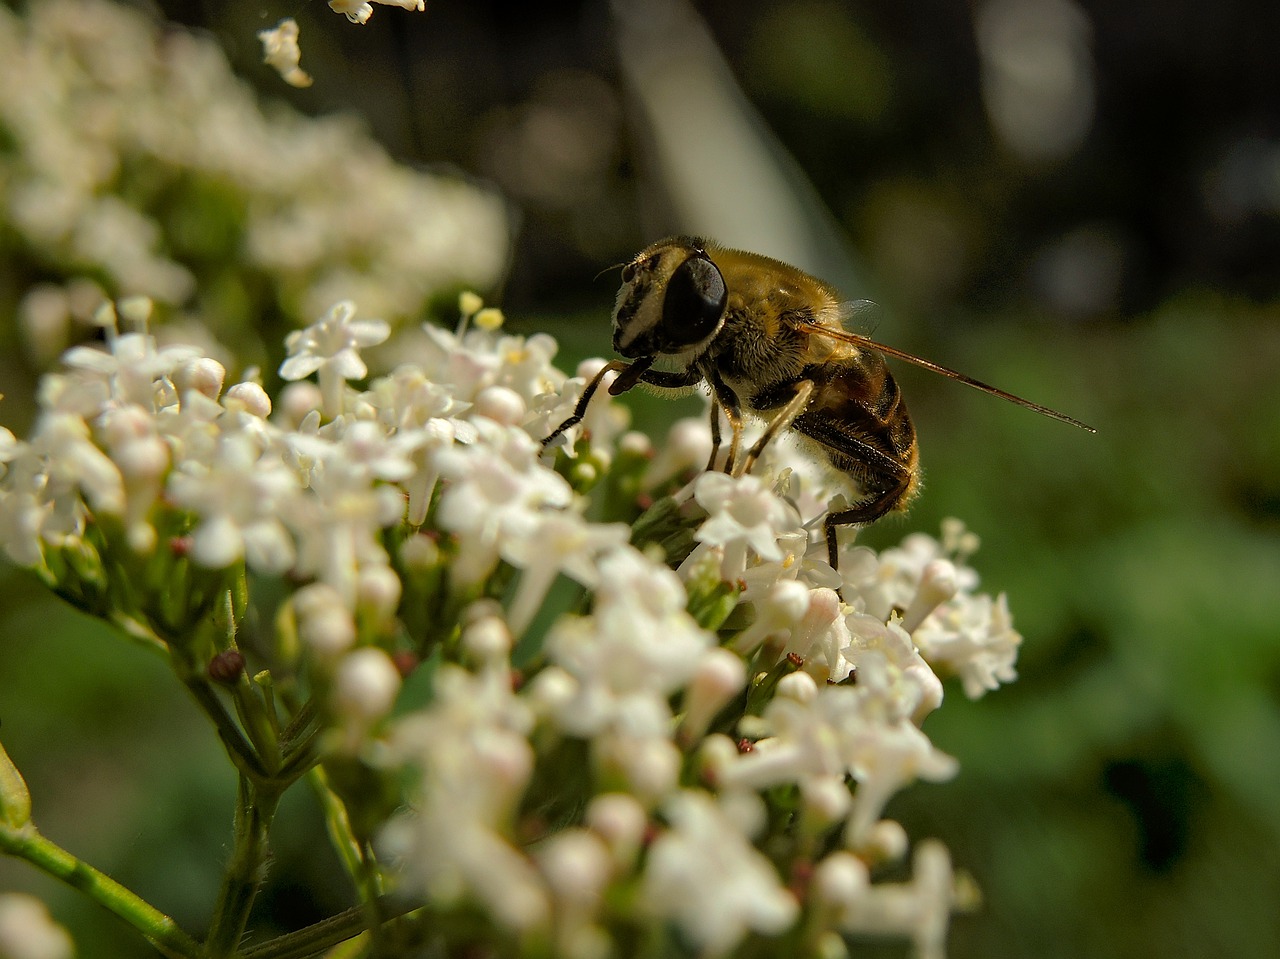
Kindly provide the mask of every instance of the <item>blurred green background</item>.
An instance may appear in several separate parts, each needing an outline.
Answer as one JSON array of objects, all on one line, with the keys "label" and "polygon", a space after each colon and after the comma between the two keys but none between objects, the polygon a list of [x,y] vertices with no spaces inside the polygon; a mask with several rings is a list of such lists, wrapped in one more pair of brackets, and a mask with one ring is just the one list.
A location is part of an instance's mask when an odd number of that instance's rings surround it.
[{"label": "blurred green background", "polygon": [[[351,26],[324,3],[159,2],[165,15],[213,34],[255,87],[308,113],[353,110],[395,156],[410,164],[457,169],[497,185],[520,217],[508,280],[495,297],[517,331],[549,330],[562,339],[565,364],[609,349],[608,320],[616,279],[596,272],[667,232],[692,231],[791,260],[884,307],[877,337],[1084,419],[1100,429],[1092,437],[911,368],[897,368],[920,434],[926,489],[909,516],[863,534],[875,546],[958,515],[984,539],[974,562],[990,592],[1007,591],[1024,642],[1017,683],[970,704],[956,686],[925,729],[962,763],[956,781],[910,788],[890,809],[915,837],[940,835],[983,890],[982,909],[954,922],[952,957],[1266,957],[1280,944],[1280,228],[1280,5],[1182,0],[990,0],[983,2],[837,0],[506,4],[433,0],[423,15],[380,6],[367,26]],[[234,784],[213,736],[156,660],[50,600],[25,575],[0,568],[0,736],[29,780],[44,831],[196,929],[226,844]],[[299,926],[347,904],[338,869],[311,856],[322,845],[320,819],[304,795],[282,825],[261,920]],[[132,934],[24,866],[0,861],[0,887],[36,890],[77,936],[83,957],[147,955]],[[291,91],[260,62],[255,30],[296,16],[313,88]],[[637,420],[658,430],[680,407],[637,399]]]}]

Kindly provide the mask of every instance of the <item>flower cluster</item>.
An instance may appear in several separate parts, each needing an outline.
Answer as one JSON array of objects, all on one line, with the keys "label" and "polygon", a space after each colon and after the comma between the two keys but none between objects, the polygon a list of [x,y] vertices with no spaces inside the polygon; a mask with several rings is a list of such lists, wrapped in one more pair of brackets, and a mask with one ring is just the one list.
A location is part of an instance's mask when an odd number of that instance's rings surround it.
[{"label": "flower cluster", "polygon": [[[777,954],[837,952],[845,935],[902,936],[927,956],[939,955],[956,895],[948,855],[938,843],[916,844],[912,879],[888,883],[878,871],[905,858],[911,846],[901,826],[883,817],[886,801],[911,782],[951,777],[957,763],[932,745],[920,724],[943,701],[940,674],[957,674],[972,697],[1010,679],[1018,640],[1004,601],[981,594],[968,561],[977,539],[954,522],[939,541],[919,533],[883,553],[847,543],[838,571],[828,564],[813,505],[828,495],[797,451],[775,444],[747,476],[702,471],[711,442],[706,421],[676,423],[661,450],[626,428],[625,410],[601,389],[587,419],[556,449],[539,442],[573,408],[598,360],[567,376],[553,366],[554,340],[504,333],[501,314],[464,295],[457,331],[429,330],[420,360],[371,379],[361,354],[390,332],[345,301],[290,338],[280,374],[289,384],[274,401],[253,377],[228,385],[225,367],[193,347],[158,345],[146,329],[147,303],[132,300],[98,312],[107,348],[75,348],[42,384],[38,422],[25,441],[0,431],[0,539],[12,560],[37,570],[55,590],[212,675],[230,651],[252,658],[284,702],[314,699],[327,727],[322,754],[353,825],[402,894],[429,906],[443,951],[475,940],[477,926],[440,918],[482,912],[502,941],[575,959],[601,959],[640,925],[662,941],[714,957],[772,942]],[[273,618],[243,616],[263,580],[290,584]],[[427,704],[395,711],[403,675],[426,675]]]},{"label": "flower cluster", "polygon": [[[259,343],[264,326],[273,334],[303,323],[341,298],[356,298],[366,310],[395,322],[421,315],[432,296],[463,287],[489,288],[505,267],[508,238],[507,212],[502,199],[458,178],[412,170],[393,161],[351,117],[307,118],[278,103],[265,112],[211,38],[151,21],[136,8],[104,0],[35,0],[23,17],[0,7],[0,225],[11,289],[28,289],[20,304],[0,303],[6,313],[17,312],[30,353],[48,361],[80,338],[102,296],[149,296],[167,322],[180,323],[191,306],[224,342],[258,343],[264,357],[276,345]],[[296,35],[279,28],[266,36],[275,60],[298,81]]]}]

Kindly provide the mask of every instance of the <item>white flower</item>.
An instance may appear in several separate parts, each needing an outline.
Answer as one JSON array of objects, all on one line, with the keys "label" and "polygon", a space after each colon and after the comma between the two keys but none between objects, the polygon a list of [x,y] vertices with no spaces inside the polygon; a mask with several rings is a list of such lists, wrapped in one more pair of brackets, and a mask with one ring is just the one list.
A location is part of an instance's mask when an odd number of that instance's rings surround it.
[{"label": "white flower", "polygon": [[536,868],[511,842],[511,819],[533,769],[535,756],[527,738],[532,717],[512,691],[509,670],[504,657],[473,675],[451,664],[440,667],[434,681],[435,696],[428,707],[400,721],[393,735],[394,753],[421,770],[416,808],[411,815],[399,818],[384,840],[398,854],[406,881],[439,906],[451,906],[467,899],[477,899],[495,921],[510,930],[523,931],[545,924],[550,916],[550,895]]},{"label": "white flower", "polygon": [[856,681],[869,709],[873,707],[889,720],[909,718],[918,725],[928,713],[941,704],[943,693],[941,682],[916,648],[911,638],[896,620],[883,623],[874,617],[863,613],[851,613],[846,620],[851,641],[841,652],[843,657],[856,671]]},{"label": "white flower", "polygon": [[913,637],[925,659],[946,671],[960,676],[967,696],[976,698],[1016,678],[1015,661],[1022,637],[1013,627],[1006,597],[1003,593],[993,600],[989,595],[964,596],[942,605],[915,630]]},{"label": "white flower", "polygon": [[280,517],[290,512],[301,492],[299,480],[274,452],[261,453],[258,443],[248,434],[234,433],[222,436],[207,463],[194,458],[184,458],[170,476],[167,491],[174,504],[191,511],[200,519],[192,533],[192,558],[197,563],[210,568],[224,568],[243,558],[258,571],[280,573],[292,567],[295,559],[294,543]]},{"label": "white flower", "polygon": [[124,482],[118,467],[92,440],[88,425],[78,416],[54,413],[42,416],[28,445],[28,456],[43,476],[42,501],[51,508],[41,525],[46,538],[78,534],[83,528],[86,502],[95,510],[118,516],[122,515],[125,508]]},{"label": "white flower", "polygon": [[[329,6],[336,12],[344,14],[350,22],[362,25],[367,22],[372,15],[373,11],[372,3],[359,0],[329,0]],[[425,10],[425,0],[372,0],[375,2],[399,7],[406,10],[419,12]]]},{"label": "white flower", "polygon": [[301,52],[298,41],[299,29],[297,22],[292,18],[285,18],[273,29],[259,31],[258,36],[263,45],[264,63],[275,69],[286,82],[292,86],[302,88],[309,87],[313,82],[311,77],[299,67]]},{"label": "white flower", "polygon": [[712,446],[711,437],[705,417],[679,419],[669,428],[665,440],[658,448],[652,461],[646,470],[643,480],[645,488],[651,489],[690,471],[703,468],[709,460]]},{"label": "white flower", "polygon": [[645,809],[635,797],[625,793],[607,793],[595,796],[587,806],[585,817],[587,825],[603,839],[608,846],[616,868],[620,871],[629,870],[641,848],[648,819]]},{"label": "white flower", "polygon": [[344,14],[350,22],[362,25],[368,21],[373,12],[372,4],[368,2],[361,2],[361,0],[329,0],[329,5],[333,11]]},{"label": "white flower", "polygon": [[516,594],[511,603],[508,618],[513,632],[520,636],[532,621],[557,576],[564,574],[583,586],[593,587],[598,583],[600,558],[606,553],[627,543],[630,531],[626,525],[592,523],[571,511],[540,512],[512,511],[504,522],[499,552],[503,559],[522,571]]},{"label": "white flower", "polygon": [[297,543],[297,570],[311,574],[335,588],[349,608],[355,608],[359,571],[365,564],[386,565],[387,557],[380,540],[380,531],[401,519],[404,508],[403,494],[395,487],[376,482],[370,471],[344,459],[341,446],[334,444],[311,477],[311,495],[291,498],[284,519],[293,532]]},{"label": "white flower", "polygon": [[328,314],[307,328],[290,333],[284,342],[289,355],[279,368],[279,375],[286,380],[299,380],[317,371],[324,402],[324,413],[332,419],[343,411],[342,389],[344,381],[364,378],[368,372],[358,350],[376,345],[386,340],[390,333],[390,326],[383,320],[354,320],[356,306],[350,300],[335,303]]},{"label": "white flower", "polygon": [[156,534],[147,517],[160,496],[164,476],[169,466],[169,449],[157,433],[156,420],[152,413],[137,406],[130,405],[107,411],[100,420],[100,426],[112,459],[120,470],[126,502],[123,518],[130,546],[138,553],[150,552],[155,543]]},{"label": "white flower", "polygon": [[703,658],[685,690],[682,703],[684,715],[681,725],[682,741],[691,742],[702,736],[718,712],[745,687],[747,679],[746,666],[742,658],[732,652],[717,647],[709,651]]},{"label": "white flower", "polygon": [[477,421],[478,441],[468,446],[453,445],[439,449],[429,458],[441,476],[450,481],[441,494],[436,519],[442,529],[457,535],[459,550],[453,571],[462,583],[478,582],[491,571],[497,560],[505,524],[527,512],[569,506],[573,493],[564,478],[539,464],[537,445],[521,430],[482,419]]},{"label": "white flower", "polygon": [[807,611],[810,603],[811,591],[808,586],[793,580],[782,580],[771,585],[766,593],[753,602],[754,618],[750,625],[736,636],[730,645],[733,650],[744,655],[754,652],[760,645],[773,638],[788,637]]},{"label": "white flower", "polygon": [[325,583],[313,583],[299,589],[292,598],[293,609],[300,640],[312,652],[324,659],[330,659],[352,647],[356,640],[356,623],[352,613],[337,590]]},{"label": "white flower", "polygon": [[563,959],[606,959],[614,952],[613,944],[605,930],[597,925],[612,867],[609,851],[603,840],[587,829],[571,828],[555,833],[535,850],[535,858],[555,900],[555,953]]},{"label": "white flower", "polygon": [[717,956],[727,953],[750,932],[777,936],[790,927],[800,913],[796,900],[783,886],[769,860],[756,850],[724,811],[708,794],[686,791],[673,796],[662,809],[671,826],[652,843],[647,856],[640,892],[642,907],[654,917],[674,922],[702,956]]},{"label": "white flower", "polygon": [[[604,359],[592,358],[580,363],[574,376],[548,385],[531,405],[532,411],[524,427],[538,440],[543,440],[573,415],[587,383],[594,378],[605,364]],[[598,459],[607,459],[617,437],[624,433],[630,422],[630,414],[624,405],[612,402],[608,389],[617,374],[610,374],[603,379],[586,411],[582,422],[561,434],[555,445],[571,450],[581,436],[591,436],[592,455]]]},{"label": "white flower", "polygon": [[33,896],[17,893],[0,893],[0,957],[7,959],[72,959],[75,946],[68,932],[52,919],[43,903]]},{"label": "white flower", "polygon": [[971,591],[977,584],[977,574],[963,564],[964,555],[959,554],[960,535],[952,535],[950,543],[941,543],[924,533],[914,533],[907,536],[898,547],[885,550],[878,555],[864,547],[856,547],[847,553],[841,564],[841,570],[846,586],[846,599],[856,597],[862,601],[866,612],[884,621],[895,610],[906,610],[911,607],[929,564],[940,559],[953,558],[956,590],[963,592]]},{"label": "white flower", "polygon": [[[945,847],[937,841],[923,841],[917,848],[913,863],[914,875],[909,882],[865,884],[857,868],[848,866],[847,853],[836,852],[829,857],[833,866],[819,865],[815,873],[823,877],[820,887],[833,903],[841,907],[837,922],[840,928],[853,935],[898,936],[912,940],[917,959],[941,959],[945,954],[945,939],[954,898],[953,891],[954,880],[949,855]],[[853,874],[843,882],[835,877],[845,871]]]},{"label": "white flower", "polygon": [[861,841],[892,794],[915,778],[946,779],[955,772],[955,761],[935,749],[924,734],[906,718],[886,717],[874,693],[866,693],[861,686],[817,686],[807,673],[795,673],[787,677],[761,717],[773,736],[756,743],[755,748],[718,771],[718,781],[723,787],[759,790],[784,783],[805,784],[808,779],[851,776],[857,783],[846,828],[851,844]]},{"label": "white flower", "polygon": [[692,568],[710,546],[722,549],[721,578],[735,582],[746,571],[749,553],[767,561],[780,560],[784,554],[778,543],[781,536],[799,531],[800,519],[793,507],[776,495],[755,475],[733,476],[717,472],[704,472],[693,482],[694,497],[710,516],[696,531],[695,538],[703,545],[690,554],[682,568]]},{"label": "white flower", "polygon": [[172,378],[189,362],[200,357],[197,348],[178,345],[157,347],[154,337],[141,333],[126,333],[108,336],[108,351],[89,346],[75,346],[64,354],[62,363],[69,368],[71,376],[81,381],[96,381],[105,385],[110,396],[119,404],[136,404],[153,411],[165,403],[165,390],[173,390]]},{"label": "white flower", "polygon": [[601,559],[594,609],[589,617],[564,618],[550,631],[545,646],[548,659],[577,680],[576,693],[553,717],[561,730],[570,735],[588,737],[613,728],[622,728],[632,735],[668,737],[671,714],[666,698],[692,678],[711,646],[711,636],[699,628],[685,610],[687,599],[678,578],[669,569],[655,564],[631,547],[618,547]]}]

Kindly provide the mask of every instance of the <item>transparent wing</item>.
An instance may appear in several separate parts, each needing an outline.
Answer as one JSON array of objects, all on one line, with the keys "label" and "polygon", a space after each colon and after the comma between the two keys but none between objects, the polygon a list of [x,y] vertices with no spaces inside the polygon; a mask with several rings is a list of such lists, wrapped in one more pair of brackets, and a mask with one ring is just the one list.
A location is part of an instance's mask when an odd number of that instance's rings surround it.
[{"label": "transparent wing", "polygon": [[[852,344],[861,348],[873,349],[942,375],[984,392],[998,397],[1048,417],[1096,434],[1096,429],[1072,417],[980,381],[961,373],[897,348],[885,345],[860,334],[827,326],[813,325],[801,327],[799,331],[807,335],[819,335]],[[851,319],[859,316],[859,312],[848,312],[845,308],[853,308],[873,316],[878,315],[879,309],[872,301],[860,300],[847,304],[842,304],[842,317]]]}]

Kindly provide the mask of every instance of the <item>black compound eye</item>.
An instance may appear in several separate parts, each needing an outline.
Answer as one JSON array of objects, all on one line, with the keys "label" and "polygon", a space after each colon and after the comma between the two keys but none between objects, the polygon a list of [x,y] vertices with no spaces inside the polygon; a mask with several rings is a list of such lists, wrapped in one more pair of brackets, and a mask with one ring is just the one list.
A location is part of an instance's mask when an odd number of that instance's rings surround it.
[{"label": "black compound eye", "polygon": [[622,267],[621,276],[622,281],[628,283],[634,279],[636,271],[636,267],[634,263],[629,263]]},{"label": "black compound eye", "polygon": [[694,255],[685,260],[673,273],[667,285],[663,308],[662,328],[663,338],[672,345],[679,347],[693,344],[713,333],[723,314],[727,298],[727,291],[723,277],[713,262],[704,255]]}]

